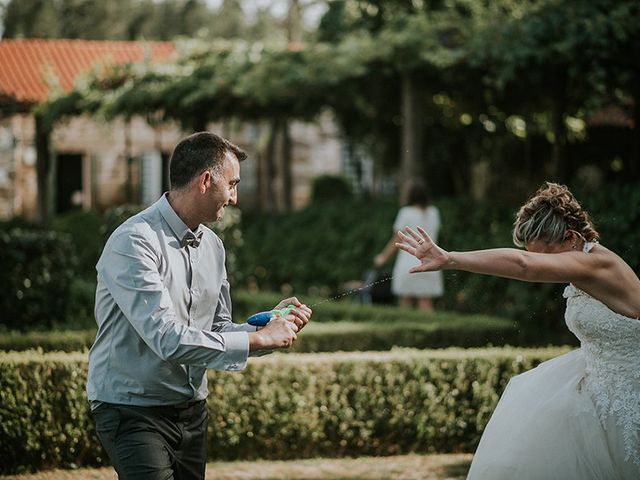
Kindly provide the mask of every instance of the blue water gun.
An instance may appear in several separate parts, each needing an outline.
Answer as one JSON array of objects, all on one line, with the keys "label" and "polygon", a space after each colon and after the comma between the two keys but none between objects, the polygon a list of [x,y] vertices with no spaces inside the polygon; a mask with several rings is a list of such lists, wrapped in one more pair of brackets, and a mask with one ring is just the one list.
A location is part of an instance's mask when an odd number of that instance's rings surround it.
[{"label": "blue water gun", "polygon": [[257,313],[251,316],[247,319],[247,323],[254,326],[259,326],[261,327],[266,325],[273,319],[278,315],[284,318],[286,316],[293,310],[296,308],[295,305],[290,304],[285,307],[281,309],[276,309]]}]

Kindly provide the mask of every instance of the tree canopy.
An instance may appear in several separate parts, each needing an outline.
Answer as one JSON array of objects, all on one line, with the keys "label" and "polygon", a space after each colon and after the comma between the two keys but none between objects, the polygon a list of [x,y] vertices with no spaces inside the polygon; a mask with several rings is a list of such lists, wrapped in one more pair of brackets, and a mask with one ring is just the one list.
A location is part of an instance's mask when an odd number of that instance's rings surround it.
[{"label": "tree canopy", "polygon": [[90,75],[76,90],[41,107],[42,116],[52,119],[86,110],[107,117],[145,115],[152,121],[175,120],[194,129],[211,121],[229,118],[248,120],[291,119],[310,120],[326,109],[332,111],[348,142],[375,157],[381,167],[394,171],[407,137],[419,139],[424,146],[424,168],[461,190],[468,189],[475,163],[487,158],[496,168],[503,148],[506,166],[518,148],[530,157],[537,144],[518,146],[537,132],[553,151],[546,174],[563,181],[564,148],[571,139],[571,131],[584,129],[583,119],[604,105],[617,105],[636,116],[636,139],[638,116],[631,111],[639,99],[640,11],[634,0],[578,0],[569,3],[558,0],[443,0],[421,1],[346,0],[330,2],[314,38],[304,43],[254,42],[236,39],[210,42],[179,41],[180,58],[174,64],[119,67],[104,76]]}]

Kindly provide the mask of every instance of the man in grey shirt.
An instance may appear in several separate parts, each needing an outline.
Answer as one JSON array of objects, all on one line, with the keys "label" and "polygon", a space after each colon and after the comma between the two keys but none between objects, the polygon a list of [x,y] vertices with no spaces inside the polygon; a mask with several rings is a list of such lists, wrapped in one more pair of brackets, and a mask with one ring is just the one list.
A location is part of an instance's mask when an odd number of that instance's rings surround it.
[{"label": "man in grey shirt", "polygon": [[226,206],[236,204],[241,162],[247,155],[230,142],[212,133],[200,132],[187,137],[176,146],[170,161],[170,190],[153,205],[124,222],[109,238],[97,265],[96,317],[98,332],[90,352],[87,391],[99,438],[121,479],[203,479],[205,473],[207,438],[207,368],[235,371],[245,369],[248,356],[290,346],[311,317],[311,310],[293,297],[282,300],[275,308],[291,304],[297,307],[285,318],[276,318],[260,329],[247,324],[233,324],[231,317],[231,302],[225,266],[225,251],[221,240],[203,224],[220,220]]}]

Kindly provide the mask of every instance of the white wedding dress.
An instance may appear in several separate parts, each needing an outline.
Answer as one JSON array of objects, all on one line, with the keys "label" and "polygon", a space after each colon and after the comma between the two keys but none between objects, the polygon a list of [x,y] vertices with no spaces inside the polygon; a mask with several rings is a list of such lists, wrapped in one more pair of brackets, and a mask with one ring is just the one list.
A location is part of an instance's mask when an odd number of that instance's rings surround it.
[{"label": "white wedding dress", "polygon": [[[468,480],[579,480],[640,479],[640,321],[615,313],[601,302],[570,284],[563,293],[567,301],[565,319],[569,328],[582,343],[579,349],[543,363],[531,370],[511,379],[485,429],[468,474]],[[594,245],[589,243],[584,246],[587,253]]]}]

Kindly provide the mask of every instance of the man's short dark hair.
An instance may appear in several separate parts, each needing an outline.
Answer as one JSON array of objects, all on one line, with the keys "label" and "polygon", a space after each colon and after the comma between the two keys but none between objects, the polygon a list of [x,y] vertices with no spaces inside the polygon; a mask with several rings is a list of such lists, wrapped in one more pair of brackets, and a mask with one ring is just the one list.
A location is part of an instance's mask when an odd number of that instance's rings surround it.
[{"label": "man's short dark hair", "polygon": [[216,172],[220,170],[227,152],[233,153],[240,162],[247,158],[246,153],[237,146],[217,134],[205,131],[192,134],[179,142],[176,146],[171,156],[169,168],[169,178],[172,190],[184,187],[194,178],[207,169],[212,169]]}]

